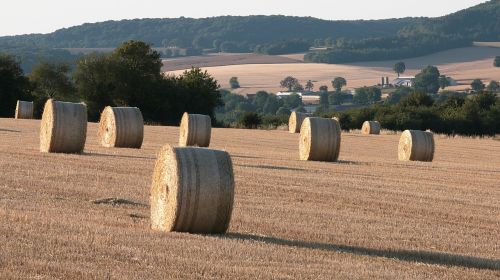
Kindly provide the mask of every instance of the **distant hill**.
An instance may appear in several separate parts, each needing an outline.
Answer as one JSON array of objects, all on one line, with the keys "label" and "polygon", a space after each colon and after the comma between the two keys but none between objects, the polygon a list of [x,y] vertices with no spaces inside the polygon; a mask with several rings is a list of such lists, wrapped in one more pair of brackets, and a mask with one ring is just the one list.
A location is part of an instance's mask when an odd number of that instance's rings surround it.
[{"label": "distant hill", "polygon": [[305,56],[305,60],[310,62],[337,63],[399,59],[424,55],[455,48],[471,46],[474,41],[500,41],[500,0],[493,0],[446,16],[415,22],[402,28],[396,36],[347,40],[338,41],[326,50],[312,52]]},{"label": "distant hill", "polygon": [[267,54],[282,54],[306,52],[311,47],[319,47],[324,50],[313,51],[306,55],[305,59],[310,62],[339,63],[374,60],[384,60],[414,57],[454,48],[470,46],[473,41],[500,41],[500,0],[493,0],[446,16],[435,18],[410,18],[379,20],[333,21],[309,17],[273,16],[227,16],[197,19],[190,18],[160,19],[142,19],[100,22],[61,29],[49,34],[36,34],[0,37],[0,51],[17,55],[24,61],[59,58],[63,60],[74,59],[75,55],[61,49],[64,48],[113,48],[128,40],[141,40],[151,44],[155,47],[173,47],[186,49],[185,53],[200,54],[202,49],[208,52],[253,52]]},{"label": "distant hill", "polygon": [[166,46],[205,48],[212,48],[225,42],[232,42],[236,44],[240,51],[251,51],[257,45],[283,41],[298,40],[312,42],[316,39],[335,38],[343,37],[353,39],[384,37],[396,35],[400,30],[412,24],[420,23],[422,19],[409,18],[381,20],[360,21],[330,21],[307,17],[273,16],[224,16],[198,19],[188,18],[162,19],[142,19],[100,22],[61,29],[49,34],[40,34],[0,37],[0,46],[11,45],[29,45],[48,48],[104,48],[115,47],[124,41],[132,39],[145,41],[157,47]]}]

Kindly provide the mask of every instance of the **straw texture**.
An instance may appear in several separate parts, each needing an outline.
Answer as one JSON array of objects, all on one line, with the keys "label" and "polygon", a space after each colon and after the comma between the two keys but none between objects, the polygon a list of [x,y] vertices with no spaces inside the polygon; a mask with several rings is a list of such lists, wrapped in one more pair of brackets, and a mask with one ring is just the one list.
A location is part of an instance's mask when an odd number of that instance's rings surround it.
[{"label": "straw texture", "polygon": [[179,145],[184,147],[185,146],[192,146],[207,147],[210,145],[211,133],[211,120],[209,116],[205,115],[184,113],[181,121],[180,128]]},{"label": "straw texture", "polygon": [[52,153],[81,153],[85,146],[87,126],[87,108],[85,104],[81,103],[60,102],[50,99],[46,102],[41,122],[40,137],[40,151]]},{"label": "straw texture", "polygon": [[381,127],[379,122],[377,121],[365,121],[362,126],[362,134],[367,134],[365,135],[372,134],[380,134],[380,131]]},{"label": "straw texture", "polygon": [[167,145],[160,150],[155,166],[151,191],[151,227],[156,230],[171,232],[171,231],[197,233],[225,233],[229,226],[232,212],[234,196],[234,178],[231,158],[227,152],[203,148],[183,147],[174,147]]},{"label": "straw texture", "polygon": [[135,107],[112,107],[108,106],[102,112],[99,125],[98,136],[102,146],[107,147],[134,148],[141,148],[144,136],[144,126],[143,117],[140,110]]},{"label": "straw texture", "polygon": [[302,125],[300,134],[299,147],[300,160],[317,161],[328,161],[330,162],[337,161],[339,156],[341,140],[341,130],[339,122],[333,119],[315,118],[310,117],[305,119]]},{"label": "straw texture", "polygon": [[15,115],[15,119],[33,119],[33,112],[34,108],[33,106],[33,102],[23,101],[18,100],[16,106]]},{"label": "straw texture", "polygon": [[289,125],[288,125],[290,134],[291,133],[300,133],[301,126],[303,122],[309,115],[304,113],[296,112],[292,112],[289,119]]},{"label": "straw texture", "polygon": [[399,143],[398,148],[398,156],[399,160],[404,161],[419,161],[430,162],[433,160],[435,149],[435,145],[433,137],[433,133],[429,132],[414,130],[407,130],[402,133]]}]

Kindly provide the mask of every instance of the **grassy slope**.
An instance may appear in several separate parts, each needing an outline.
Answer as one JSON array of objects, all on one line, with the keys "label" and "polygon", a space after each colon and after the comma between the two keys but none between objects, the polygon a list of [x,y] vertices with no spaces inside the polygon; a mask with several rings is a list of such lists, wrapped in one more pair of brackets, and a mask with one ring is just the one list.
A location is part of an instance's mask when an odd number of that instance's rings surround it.
[{"label": "grassy slope", "polygon": [[[447,139],[436,137],[436,155],[434,163],[401,163],[396,160],[398,135],[365,136],[354,134],[343,134],[340,163],[298,162],[298,136],[281,131],[257,131],[214,128],[212,148],[228,150],[232,155],[237,186],[232,223],[227,236],[203,236],[177,233],[165,234],[149,230],[149,190],[156,153],[163,144],[177,142],[178,127],[146,127],[144,149],[106,149],[98,146],[95,124],[90,124],[85,155],[39,154],[38,149],[39,121],[19,121],[0,118],[0,279],[107,278],[115,279],[216,278],[268,279],[397,278],[499,279],[500,275],[500,250],[498,243],[500,232],[499,141],[463,138]],[[115,205],[95,204],[91,201],[111,197],[134,201],[140,205]]]}]

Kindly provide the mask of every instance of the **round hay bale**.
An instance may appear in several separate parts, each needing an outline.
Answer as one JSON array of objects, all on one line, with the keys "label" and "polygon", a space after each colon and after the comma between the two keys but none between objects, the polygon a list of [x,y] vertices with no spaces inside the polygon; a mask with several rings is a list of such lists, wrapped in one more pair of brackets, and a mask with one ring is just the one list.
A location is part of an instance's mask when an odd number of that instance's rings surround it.
[{"label": "round hay bale", "polygon": [[423,131],[415,130],[407,130],[402,133],[399,143],[398,148],[398,156],[399,160],[404,161],[421,161],[430,162],[433,160],[435,148],[435,145],[432,133]]},{"label": "round hay bale", "polygon": [[23,101],[18,100],[16,106],[15,115],[15,119],[33,119],[33,113],[34,107],[33,102]]},{"label": "round hay bale", "polygon": [[341,140],[341,130],[339,122],[333,119],[317,118],[310,117],[305,119],[301,127],[299,147],[300,160],[317,161],[331,161],[329,162],[337,161],[339,156]]},{"label": "round hay bale", "polygon": [[372,134],[380,134],[381,127],[379,122],[377,121],[365,121],[362,126],[362,134],[367,134],[365,135]]},{"label": "round hay bale", "polygon": [[134,148],[141,148],[144,136],[144,124],[142,115],[140,109],[133,107],[112,107],[108,106],[102,112],[99,125],[98,136],[102,146],[107,147]]},{"label": "round hay bale", "polygon": [[301,126],[303,122],[308,116],[308,114],[297,112],[292,112],[289,119],[289,126],[288,124],[289,132],[292,133],[300,133]]},{"label": "round hay bale", "polygon": [[208,115],[193,114],[189,114],[185,112],[181,120],[180,128],[179,145],[184,147],[185,146],[192,146],[207,147],[210,145],[211,133],[211,119]]},{"label": "round hay bale", "polygon": [[151,191],[151,225],[152,229],[169,232],[173,231],[195,233],[225,233],[228,229],[233,207],[234,195],[234,178],[232,164],[230,156],[227,152],[203,148],[185,147],[174,147],[167,145],[160,150],[155,166]]},{"label": "round hay bale", "polygon": [[87,123],[87,108],[85,104],[79,103],[60,102],[49,99],[46,103],[44,109],[41,122],[40,137],[40,151],[51,153],[80,153],[83,151],[86,139]]}]

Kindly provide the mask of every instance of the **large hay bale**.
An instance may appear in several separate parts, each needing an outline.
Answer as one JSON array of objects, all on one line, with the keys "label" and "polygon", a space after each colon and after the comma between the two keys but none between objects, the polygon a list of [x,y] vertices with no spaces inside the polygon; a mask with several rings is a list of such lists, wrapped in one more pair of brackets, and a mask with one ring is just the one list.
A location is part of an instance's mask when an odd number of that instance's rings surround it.
[{"label": "large hay bale", "polygon": [[303,122],[309,115],[305,113],[296,112],[292,112],[289,119],[289,126],[288,124],[289,132],[292,133],[300,133],[301,126]]},{"label": "large hay bale", "polygon": [[232,164],[230,156],[227,152],[203,148],[183,147],[174,147],[167,145],[160,150],[155,166],[151,191],[151,226],[154,230],[199,233],[225,233],[228,228],[232,212],[234,196],[234,178]]},{"label": "large hay bale", "polygon": [[380,134],[380,131],[381,127],[379,122],[377,121],[365,121],[362,126],[362,134],[367,134],[365,135],[372,134]]},{"label": "large hay bale", "polygon": [[421,161],[430,162],[433,160],[435,148],[435,145],[433,137],[433,133],[429,132],[422,131],[416,130],[407,130],[402,133],[399,143],[398,148],[398,156],[399,160],[404,161]]},{"label": "large hay bale", "polygon": [[102,146],[107,147],[134,148],[141,148],[143,142],[144,132],[144,124],[142,115],[140,109],[133,107],[112,107],[108,106],[102,112],[99,125],[98,135]]},{"label": "large hay bale", "polygon": [[60,102],[49,99],[45,105],[42,117],[40,133],[40,152],[59,153],[80,153],[83,151],[86,139],[87,123],[87,108],[85,104],[81,103]]},{"label": "large hay bale", "polygon": [[333,119],[317,118],[310,117],[305,119],[301,127],[299,147],[300,160],[319,161],[337,161],[339,156],[341,140],[341,130],[339,122]]},{"label": "large hay bale", "polygon": [[16,106],[15,115],[15,119],[33,119],[33,115],[34,107],[33,102],[23,101],[18,100]]},{"label": "large hay bale", "polygon": [[207,147],[210,145],[211,133],[211,119],[208,115],[193,114],[189,114],[185,112],[181,120],[180,128],[179,145],[182,146],[192,146]]}]

